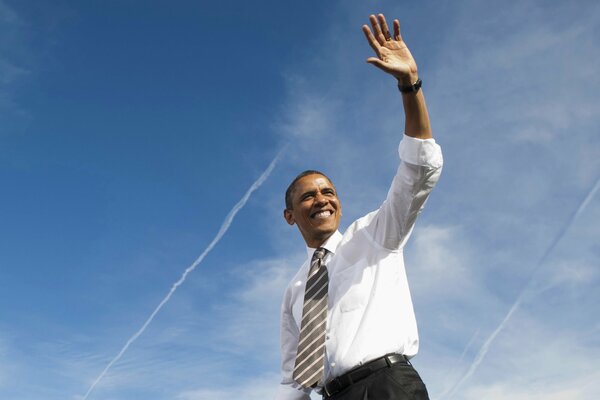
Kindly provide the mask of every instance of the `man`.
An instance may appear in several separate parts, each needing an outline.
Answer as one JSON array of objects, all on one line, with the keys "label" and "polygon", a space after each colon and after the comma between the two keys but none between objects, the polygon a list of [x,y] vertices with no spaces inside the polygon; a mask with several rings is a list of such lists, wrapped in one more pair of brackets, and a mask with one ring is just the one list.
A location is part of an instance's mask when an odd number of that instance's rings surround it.
[{"label": "man", "polygon": [[440,175],[442,164],[441,150],[432,138],[428,114],[415,61],[400,35],[399,20],[394,20],[392,37],[384,15],[370,16],[371,28],[365,24],[362,29],[376,56],[366,60],[396,78],[401,92],[405,116],[405,134],[399,146],[401,162],[386,199],[379,209],[356,221],[342,235],[338,230],[342,209],[334,186],[325,175],[317,171],[306,171],[294,179],[287,191],[284,217],[288,224],[297,226],[306,243],[308,258],[287,288],[283,299],[281,322],[282,379],[277,400],[307,400],[314,389],[326,399],[347,400],[429,399],[425,386],[408,360],[418,352],[418,337],[416,323],[403,262],[403,248],[411,232],[417,216]]}]

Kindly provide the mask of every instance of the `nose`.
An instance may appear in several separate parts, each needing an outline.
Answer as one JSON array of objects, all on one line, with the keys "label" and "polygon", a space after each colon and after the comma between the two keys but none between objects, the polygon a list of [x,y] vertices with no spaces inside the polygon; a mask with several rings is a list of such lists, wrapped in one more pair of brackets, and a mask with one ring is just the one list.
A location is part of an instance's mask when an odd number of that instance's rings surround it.
[{"label": "nose", "polygon": [[327,201],[328,201],[326,197],[320,193],[316,193],[318,194],[315,197],[315,203],[319,204],[317,205],[322,205],[327,203]]}]

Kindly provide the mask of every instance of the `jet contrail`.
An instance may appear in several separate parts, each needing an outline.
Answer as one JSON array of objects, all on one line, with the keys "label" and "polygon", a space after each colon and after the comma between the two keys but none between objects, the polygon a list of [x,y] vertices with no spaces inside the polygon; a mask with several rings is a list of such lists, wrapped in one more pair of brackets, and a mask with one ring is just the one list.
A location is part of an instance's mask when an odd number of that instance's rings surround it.
[{"label": "jet contrail", "polygon": [[168,293],[158,305],[147,319],[140,329],[128,340],[120,351],[109,363],[89,388],[82,400],[87,400],[90,394],[112,366],[120,359],[130,346],[145,330],[160,310],[169,300],[178,287],[184,282],[188,274],[193,271],[220,240],[230,226],[235,216],[238,212],[246,203],[252,193],[260,187],[269,176],[285,150],[288,146],[284,146],[279,152],[259,178],[255,181],[242,198],[233,208],[226,217],[217,234],[212,241],[201,254],[183,273],[179,280],[174,283]]},{"label": "jet contrail", "polygon": [[[467,371],[454,385],[448,392],[448,396],[452,396],[457,390],[467,379],[471,377],[486,355],[492,343],[496,337],[504,328],[514,313],[520,306],[524,298],[531,290],[535,275],[539,268],[543,265],[547,258],[562,239],[573,223],[587,206],[596,193],[600,188],[600,179],[598,179],[593,187],[559,232],[543,254],[531,272],[531,276],[525,287],[520,293],[508,312],[502,321],[483,344],[471,365]],[[444,394],[438,399],[442,400]]]},{"label": "jet contrail", "polygon": [[460,364],[473,344],[474,344],[475,340],[479,334],[480,330],[481,329],[477,329],[473,334],[463,350],[456,364]]},{"label": "jet contrail", "polygon": [[[452,366],[446,375],[446,377],[441,381],[445,382],[449,381],[452,376],[457,374],[454,372],[461,363],[473,344],[474,344],[477,337],[479,335],[480,329],[477,329],[473,334],[465,346],[460,356],[456,362],[455,362],[453,368]],[[440,394],[438,398],[442,398],[450,392],[454,388],[454,384],[449,387]]]}]

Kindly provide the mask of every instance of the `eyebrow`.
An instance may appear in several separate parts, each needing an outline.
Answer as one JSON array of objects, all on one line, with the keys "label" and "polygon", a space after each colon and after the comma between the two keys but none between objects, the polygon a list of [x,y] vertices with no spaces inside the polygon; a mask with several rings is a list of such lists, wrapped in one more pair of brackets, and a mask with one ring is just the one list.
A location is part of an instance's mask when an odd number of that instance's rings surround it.
[{"label": "eyebrow", "polygon": [[310,190],[300,193],[300,196],[301,198],[307,195],[311,195],[316,193],[318,191],[314,190]]},{"label": "eyebrow", "polygon": [[[308,190],[299,194],[301,198],[307,195],[312,195],[316,194],[318,190],[312,189],[313,190]],[[326,192],[330,191],[334,193],[335,194],[336,192],[333,186],[326,186],[319,190],[322,192]]]}]

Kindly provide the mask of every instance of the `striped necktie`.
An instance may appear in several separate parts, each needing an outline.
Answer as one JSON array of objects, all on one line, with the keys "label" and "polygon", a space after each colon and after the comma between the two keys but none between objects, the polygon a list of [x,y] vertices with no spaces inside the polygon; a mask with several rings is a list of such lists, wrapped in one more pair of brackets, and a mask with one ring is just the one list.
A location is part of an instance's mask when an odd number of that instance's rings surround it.
[{"label": "striped necktie", "polygon": [[315,386],[323,379],[324,363],[324,354],[328,299],[328,274],[326,266],[322,262],[327,250],[319,247],[313,254],[306,284],[300,334],[293,376],[294,380],[306,388]]}]

